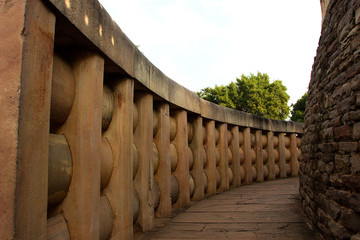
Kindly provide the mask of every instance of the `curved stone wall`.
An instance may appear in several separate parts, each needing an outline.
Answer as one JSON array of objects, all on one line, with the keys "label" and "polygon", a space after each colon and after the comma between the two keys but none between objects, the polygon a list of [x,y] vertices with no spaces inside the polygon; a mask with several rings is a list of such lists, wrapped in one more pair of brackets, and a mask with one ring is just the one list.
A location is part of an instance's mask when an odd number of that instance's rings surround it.
[{"label": "curved stone wall", "polygon": [[309,89],[308,103],[305,116],[305,126],[302,150],[303,155],[300,165],[300,191],[303,210],[312,225],[319,229],[326,239],[348,239],[360,231],[360,153],[359,149],[360,129],[360,2],[351,0],[333,1],[324,0],[322,4],[324,17],[322,31],[316,58],[313,67]]}]

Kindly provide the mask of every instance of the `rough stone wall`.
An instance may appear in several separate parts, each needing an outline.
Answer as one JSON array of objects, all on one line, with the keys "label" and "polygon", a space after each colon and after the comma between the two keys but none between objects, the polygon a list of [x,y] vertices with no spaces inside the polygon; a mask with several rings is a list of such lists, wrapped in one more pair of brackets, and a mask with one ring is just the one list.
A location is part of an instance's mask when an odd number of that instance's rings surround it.
[{"label": "rough stone wall", "polygon": [[321,233],[325,239],[349,239],[360,232],[360,153],[359,149],[360,135],[360,0],[330,0],[324,14],[322,32],[312,72],[309,90],[308,104],[305,115],[305,129],[302,141],[302,158],[300,164],[300,191],[303,211],[308,219]]}]

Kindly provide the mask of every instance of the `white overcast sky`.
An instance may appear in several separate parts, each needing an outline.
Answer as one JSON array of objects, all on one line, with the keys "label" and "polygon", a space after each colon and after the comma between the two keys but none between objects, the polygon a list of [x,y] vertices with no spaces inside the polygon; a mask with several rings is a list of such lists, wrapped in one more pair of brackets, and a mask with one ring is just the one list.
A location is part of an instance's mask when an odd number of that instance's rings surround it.
[{"label": "white overcast sky", "polygon": [[258,72],[267,73],[272,80],[282,80],[290,97],[289,105],[294,102],[306,92],[310,79],[311,70],[319,40],[321,28],[321,17],[320,0],[172,0],[99,0],[122,30],[153,64],[169,77],[180,84],[193,91],[198,91],[203,88],[218,85],[225,85],[235,80],[243,74],[247,75]]}]

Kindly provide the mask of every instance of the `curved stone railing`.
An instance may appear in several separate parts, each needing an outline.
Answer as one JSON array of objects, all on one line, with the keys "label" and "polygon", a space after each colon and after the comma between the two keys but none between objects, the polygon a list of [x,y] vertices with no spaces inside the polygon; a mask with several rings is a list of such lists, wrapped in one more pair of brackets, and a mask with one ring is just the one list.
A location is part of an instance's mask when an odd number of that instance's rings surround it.
[{"label": "curved stone railing", "polygon": [[[10,221],[0,232],[0,239],[110,239],[131,239],[134,230],[147,231],[154,227],[154,217],[164,217],[170,215],[173,209],[189,206],[191,202],[241,185],[297,175],[302,131],[302,124],[266,119],[216,105],[200,99],[197,95],[168,78],[146,59],[124,34],[97,1],[51,0],[47,1],[31,0],[17,2],[10,6],[2,14],[2,25],[16,16],[21,19],[8,34],[6,41],[12,41],[15,47],[3,50],[8,58],[19,56],[9,68],[8,86],[19,85],[21,92],[14,87],[7,94],[16,101],[4,101],[3,109],[14,109],[14,114],[5,114],[6,121],[14,121],[18,125],[9,127],[7,132],[18,131],[18,136],[7,134],[6,145],[8,161],[3,164],[10,170],[0,178],[3,200],[1,209],[12,206],[1,218]],[[3,185],[9,179],[15,179],[5,189]]]}]

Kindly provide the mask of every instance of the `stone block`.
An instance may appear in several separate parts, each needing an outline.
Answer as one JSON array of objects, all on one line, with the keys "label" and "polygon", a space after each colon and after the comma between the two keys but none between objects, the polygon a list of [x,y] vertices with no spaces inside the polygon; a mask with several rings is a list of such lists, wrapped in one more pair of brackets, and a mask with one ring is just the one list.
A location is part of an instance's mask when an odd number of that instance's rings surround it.
[{"label": "stone block", "polygon": [[319,139],[318,133],[314,132],[316,133],[309,133],[307,137],[308,137],[308,143],[312,144],[317,143],[318,143]]},{"label": "stone block", "polygon": [[337,110],[332,110],[334,111],[331,111],[329,116],[332,120],[333,119],[338,116],[339,116],[339,114]]},{"label": "stone block", "polygon": [[317,215],[319,222],[324,223],[322,224],[327,225],[330,220],[330,217],[320,208],[318,208],[317,211]]},{"label": "stone block", "polygon": [[328,214],[332,219],[336,220],[338,217],[341,211],[341,206],[337,203],[331,200],[327,200],[326,203],[326,210]]},{"label": "stone block", "polygon": [[315,202],[314,201],[310,201],[309,204],[309,205],[313,212],[316,212],[317,208],[318,208]]},{"label": "stone block", "polygon": [[334,130],[334,136],[336,140],[346,140],[351,139],[352,135],[352,127],[348,125],[343,126],[337,127]]},{"label": "stone block", "polygon": [[319,179],[321,178],[321,172],[318,170],[316,170],[314,174],[314,179],[320,180]]},{"label": "stone block", "polygon": [[301,187],[300,186],[299,191],[300,195],[303,200],[305,196],[305,194],[304,189]]},{"label": "stone block", "polygon": [[306,188],[307,195],[308,195],[310,199],[313,199],[314,197],[314,191],[309,187]]},{"label": "stone block", "polygon": [[345,232],[343,228],[337,223],[332,220],[329,220],[328,225],[327,223],[328,228],[332,235],[338,239],[343,239],[342,236],[343,236]]},{"label": "stone block", "polygon": [[318,144],[311,144],[309,147],[309,148],[308,152],[312,153],[313,152],[318,152]]},{"label": "stone block", "polygon": [[[360,120],[360,110],[356,110],[358,111],[353,111],[349,113],[350,115],[350,119],[354,121],[356,121]],[[359,84],[360,86],[360,83]]]},{"label": "stone block", "polygon": [[[331,124],[335,127],[341,126],[342,122],[341,120],[341,116],[338,116],[336,117],[331,120]],[[335,131],[334,132],[335,134]]]},{"label": "stone block", "polygon": [[317,221],[317,218],[313,211],[312,211],[310,207],[306,207],[305,210],[306,214],[313,224],[315,225]]},{"label": "stone block", "polygon": [[334,169],[334,163],[331,162],[327,164],[326,167],[326,173],[331,174],[332,174],[332,173]]},{"label": "stone block", "polygon": [[339,190],[329,190],[326,194],[326,195],[329,199],[333,199],[335,201],[339,204],[345,206],[347,206],[349,201],[351,197],[351,193],[347,191]]},{"label": "stone block", "polygon": [[340,73],[336,78],[332,80],[330,84],[328,85],[331,89],[335,87],[333,86],[338,86],[344,83],[345,82],[347,78],[346,77],[346,73],[344,72],[342,73]]},{"label": "stone block", "polygon": [[[321,179],[321,180],[323,184],[327,184],[329,181],[329,176],[325,171],[323,174],[322,172]],[[326,188],[326,186],[323,187]]]},{"label": "stone block", "polygon": [[360,23],[360,8],[358,8],[355,13],[355,23],[356,25]]},{"label": "stone block", "polygon": [[332,139],[334,135],[334,131],[333,127],[328,127],[330,128],[326,128],[324,131],[324,138],[327,139]]},{"label": "stone block", "polygon": [[345,186],[350,189],[354,191],[360,192],[360,176],[350,175],[343,175],[342,177],[342,181]]},{"label": "stone block", "polygon": [[330,162],[334,161],[334,158],[335,154],[333,153],[324,153],[322,157],[322,160],[327,163]]},{"label": "stone block", "polygon": [[355,154],[350,157],[350,169],[353,174],[358,173],[360,172],[360,156],[359,154]]},{"label": "stone block", "polygon": [[328,120],[324,121],[321,125],[321,128],[324,129],[331,127],[331,123],[330,120]]},{"label": "stone block", "polygon": [[347,155],[343,155],[337,154],[335,156],[335,167],[338,172],[343,172],[341,171],[347,172],[349,168],[349,162],[350,164],[349,158],[351,158]]},{"label": "stone block", "polygon": [[360,73],[360,62],[355,64],[354,64],[348,69],[346,73],[347,73],[347,78],[351,78],[355,76],[355,75]]},{"label": "stone block", "polygon": [[344,114],[345,114],[351,110],[351,105],[352,105],[351,103],[353,99],[353,97],[348,97],[344,99],[339,103],[337,104],[337,108],[339,115]]},{"label": "stone block", "polygon": [[319,222],[318,222],[316,226],[317,226],[317,227],[320,231],[324,238],[327,239],[330,237],[331,237],[331,233],[328,228],[328,227],[323,224]]},{"label": "stone block", "polygon": [[326,171],[326,165],[323,161],[319,160],[318,163],[318,170],[323,173],[324,172]]},{"label": "stone block", "polygon": [[358,212],[356,213],[360,213],[360,193],[353,193],[350,198],[349,202],[348,203],[349,207],[351,207],[353,211]]},{"label": "stone block", "polygon": [[356,75],[351,81],[350,83],[351,85],[351,89],[352,91],[356,91],[360,90],[360,75]]},{"label": "stone block", "polygon": [[351,91],[351,86],[350,82],[348,82],[344,84],[341,86],[341,91],[342,97],[346,97],[350,95]]},{"label": "stone block", "polygon": [[350,125],[351,124],[350,119],[350,112],[348,112],[344,114],[342,118],[342,122],[346,123],[344,124],[349,124]]},{"label": "stone block", "polygon": [[327,143],[319,144],[319,150],[325,153],[332,153],[338,151],[339,145],[337,142],[332,142],[334,143]]},{"label": "stone block", "polygon": [[358,122],[354,124],[352,132],[352,138],[355,140],[360,140],[360,122]]},{"label": "stone block", "polygon": [[353,210],[349,209],[343,209],[341,212],[341,218],[340,223],[345,227],[352,230],[354,232],[359,232],[360,230],[360,215],[354,212]]},{"label": "stone block", "polygon": [[325,207],[327,203],[326,204],[327,200],[327,199],[325,195],[321,193],[320,193],[315,196],[315,200],[319,206],[321,206],[325,209],[326,209]]},{"label": "stone block", "polygon": [[340,142],[339,145],[339,151],[342,152],[349,153],[357,151],[358,147],[358,143],[356,142]]}]

